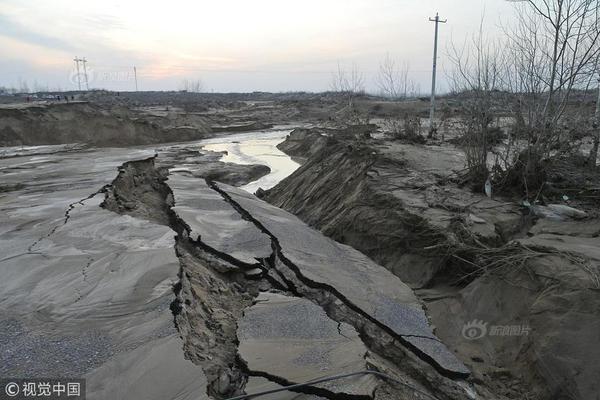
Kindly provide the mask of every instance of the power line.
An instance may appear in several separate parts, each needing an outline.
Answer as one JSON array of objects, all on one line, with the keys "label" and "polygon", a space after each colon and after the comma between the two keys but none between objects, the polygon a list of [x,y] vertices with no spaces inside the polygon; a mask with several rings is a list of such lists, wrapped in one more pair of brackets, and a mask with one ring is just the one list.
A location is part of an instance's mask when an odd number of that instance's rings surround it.
[{"label": "power line", "polygon": [[439,23],[446,23],[448,20],[440,20],[438,12],[434,18],[429,18],[429,21],[435,22],[434,50],[433,59],[432,84],[431,96],[430,119],[430,131],[432,134],[435,130],[434,118],[435,110],[435,102],[436,80],[437,57],[438,41],[438,29]]},{"label": "power line", "polygon": [[276,389],[269,390],[256,393],[237,396],[226,400],[237,400],[252,399],[266,395],[303,387],[310,386],[320,383],[361,375],[373,375],[387,380],[406,387],[422,395],[434,400],[438,400],[437,398],[409,384],[383,373],[372,370],[364,370],[366,371],[353,372],[351,373],[335,375],[317,379],[303,383],[286,386]]}]

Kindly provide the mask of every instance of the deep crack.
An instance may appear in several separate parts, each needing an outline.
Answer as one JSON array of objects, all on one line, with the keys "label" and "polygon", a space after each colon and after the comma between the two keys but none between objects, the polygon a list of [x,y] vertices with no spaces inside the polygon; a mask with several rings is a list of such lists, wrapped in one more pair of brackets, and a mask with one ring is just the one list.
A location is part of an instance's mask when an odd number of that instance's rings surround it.
[{"label": "deep crack", "polygon": [[[195,242],[189,237],[190,227],[173,211],[174,201],[173,192],[167,184],[167,171],[155,168],[154,158],[126,163],[120,169],[120,173],[108,190],[102,206],[115,212],[151,220],[170,227],[177,233],[175,249],[180,261],[179,281],[174,288],[176,298],[171,305],[176,326],[183,340],[186,357],[203,368],[208,380],[207,393],[214,398],[227,398],[241,393],[248,376],[262,376],[274,382],[285,385],[289,382],[280,377],[272,377],[263,372],[249,371],[238,355],[237,322],[247,307],[251,306],[260,292],[276,289],[288,294],[309,299],[323,308],[329,317],[338,322],[338,330],[341,334],[341,322],[355,327],[363,341],[371,351],[394,364],[403,363],[402,373],[434,392],[443,394],[440,398],[448,398],[447,393],[458,392],[456,383],[444,379],[431,368],[431,363],[423,364],[424,357],[416,358],[394,341],[399,339],[361,310],[331,288],[306,279],[284,255],[277,239],[238,204],[227,196],[214,182],[208,182],[209,186],[237,211],[242,218],[250,222],[271,239],[272,252],[269,258],[257,260],[256,264],[245,263],[204,243],[200,237]],[[318,388],[309,388],[301,392],[334,399],[351,397],[324,392]],[[244,271],[258,267],[264,272],[259,276],[247,276]],[[378,367],[369,360],[369,364],[374,368]]]},{"label": "deep crack", "polygon": [[[309,288],[326,291],[344,303],[344,305],[355,313],[366,319],[402,343],[403,346],[409,349],[421,359],[433,367],[441,374],[450,378],[463,378],[469,375],[450,371],[442,367],[430,356],[426,354],[404,338],[420,338],[440,342],[439,340],[428,336],[416,335],[398,335],[391,329],[355,305],[335,288],[329,285],[313,281],[305,277],[297,266],[283,254],[282,248],[277,237],[270,232],[262,223],[255,218],[237,202],[226,192],[220,188],[216,182],[207,180],[207,184],[221,195],[223,199],[232,205],[244,219],[254,224],[259,230],[267,235],[271,238],[278,259],[295,274],[296,278]],[[289,286],[294,287],[294,283],[286,279],[286,282]],[[361,325],[353,321],[352,325],[356,327]],[[328,309],[322,304],[320,304],[326,311]],[[302,297],[302,294],[295,292],[295,294]]]}]

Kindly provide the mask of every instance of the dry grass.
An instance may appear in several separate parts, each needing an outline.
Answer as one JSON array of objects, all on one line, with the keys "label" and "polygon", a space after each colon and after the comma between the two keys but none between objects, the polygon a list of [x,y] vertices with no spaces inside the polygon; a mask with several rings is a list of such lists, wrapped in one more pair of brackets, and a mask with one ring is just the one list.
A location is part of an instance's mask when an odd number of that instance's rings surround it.
[{"label": "dry grass", "polygon": [[555,248],[526,246],[518,242],[511,242],[503,246],[495,248],[467,245],[462,248],[451,256],[468,266],[470,270],[462,274],[456,283],[466,283],[477,277],[493,275],[504,276],[515,273],[525,272],[532,278],[537,277],[562,282],[556,277],[545,275],[532,269],[532,260],[552,256],[559,257],[566,262],[578,267],[587,274],[592,285],[595,289],[600,289],[600,272],[597,265],[583,255],[570,252],[560,251]]}]

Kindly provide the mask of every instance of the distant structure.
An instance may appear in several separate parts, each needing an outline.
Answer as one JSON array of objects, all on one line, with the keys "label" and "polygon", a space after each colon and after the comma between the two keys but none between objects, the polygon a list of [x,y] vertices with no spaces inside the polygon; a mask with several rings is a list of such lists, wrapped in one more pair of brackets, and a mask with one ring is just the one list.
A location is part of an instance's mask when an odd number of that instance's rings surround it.
[{"label": "distant structure", "polygon": [[86,90],[89,91],[88,76],[86,66],[87,61],[85,57],[81,60],[83,64],[84,74],[85,80]]},{"label": "distant structure", "polygon": [[77,72],[76,77],[77,75],[78,90],[81,91],[81,79],[79,65],[80,59],[76,56],[74,59],[74,61],[76,65],[76,70]]},{"label": "distant structure", "polygon": [[87,72],[86,63],[88,62],[85,57],[80,59],[76,56],[74,60],[76,64],[77,75],[78,87],[78,88],[81,92],[81,77],[79,65],[80,61],[83,65],[83,67],[85,82],[86,90],[89,90],[89,84]]},{"label": "distant structure", "polygon": [[135,83],[135,89],[137,93],[138,90],[137,73],[137,71],[136,66],[133,67]]},{"label": "distant structure", "polygon": [[437,56],[438,40],[438,29],[439,23],[446,23],[448,20],[440,20],[438,12],[434,18],[429,18],[429,21],[435,22],[434,50],[433,59],[432,85],[431,97],[430,116],[430,134],[434,133],[436,128],[434,123],[435,105],[436,81]]}]

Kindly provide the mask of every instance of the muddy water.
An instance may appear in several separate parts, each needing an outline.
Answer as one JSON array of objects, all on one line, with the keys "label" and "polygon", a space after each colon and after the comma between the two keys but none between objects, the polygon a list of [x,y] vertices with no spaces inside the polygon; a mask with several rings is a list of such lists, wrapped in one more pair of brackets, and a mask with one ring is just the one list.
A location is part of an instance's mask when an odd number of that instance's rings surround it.
[{"label": "muddy water", "polygon": [[270,173],[255,181],[249,183],[241,188],[253,194],[258,188],[267,189],[271,188],[298,168],[299,164],[295,162],[288,156],[275,147],[283,141],[292,129],[277,129],[271,130],[249,132],[231,135],[225,137],[203,140],[201,143],[206,150],[221,152],[222,151],[228,151],[220,161],[241,164],[261,164],[266,165],[271,169]]}]

